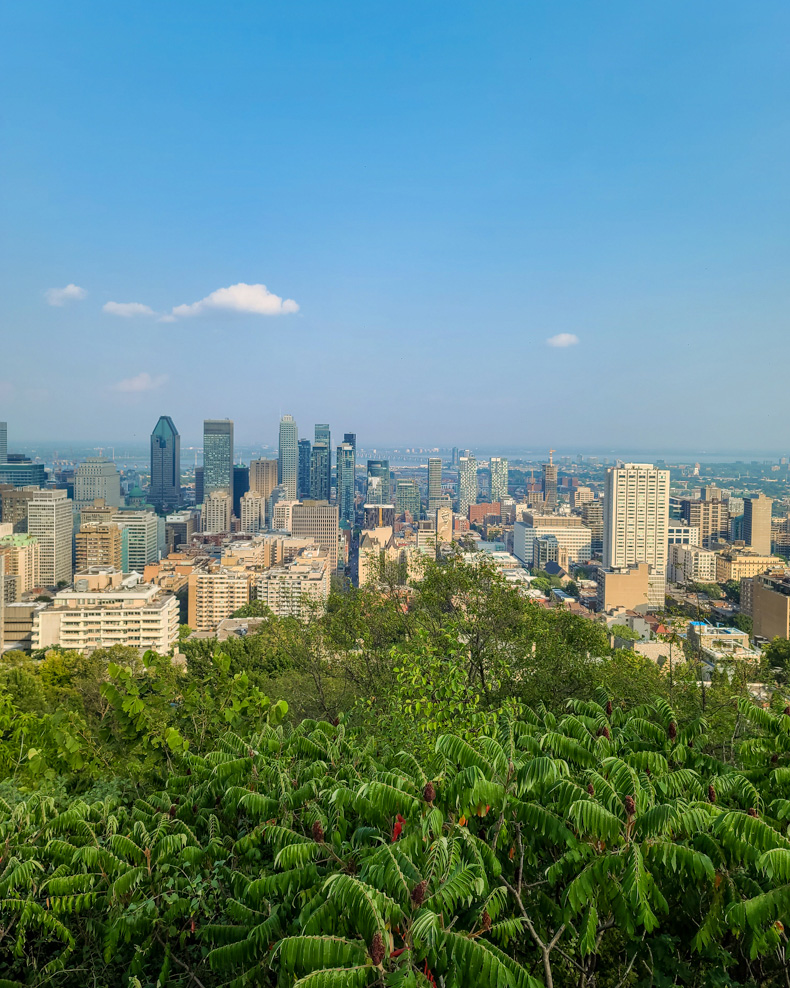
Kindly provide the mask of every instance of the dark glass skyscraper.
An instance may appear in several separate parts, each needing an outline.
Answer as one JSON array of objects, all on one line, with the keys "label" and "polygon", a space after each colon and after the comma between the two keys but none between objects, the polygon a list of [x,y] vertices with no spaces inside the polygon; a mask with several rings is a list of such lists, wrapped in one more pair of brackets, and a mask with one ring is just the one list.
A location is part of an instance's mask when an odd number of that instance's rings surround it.
[{"label": "dark glass skyscraper", "polygon": [[315,500],[329,500],[330,494],[329,482],[330,478],[328,466],[330,459],[330,451],[326,442],[317,440],[313,445],[311,453],[311,466],[310,470],[311,486],[311,498]]},{"label": "dark glass skyscraper", "polygon": [[297,495],[299,499],[311,498],[311,443],[309,439],[303,439],[298,441],[298,472]]},{"label": "dark glass skyscraper", "polygon": [[3,421],[4,422],[0,422],[0,464],[5,464],[7,461],[7,423]]},{"label": "dark glass skyscraper", "polygon": [[353,444],[347,441],[337,447],[336,456],[337,484],[337,502],[339,509],[339,521],[354,525],[355,516],[354,502],[355,498],[355,449]]},{"label": "dark glass skyscraper", "polygon": [[170,416],[161,416],[158,421],[150,437],[150,456],[151,479],[149,501],[161,514],[172,511],[181,504],[180,447],[180,436]]},{"label": "dark glass skyscraper", "polygon": [[326,462],[324,468],[326,472],[326,478],[322,485],[322,489],[326,489],[326,499],[329,499],[331,491],[331,437],[329,424],[325,423],[320,423],[315,425],[315,431],[314,438],[316,443],[325,443],[327,452]]},{"label": "dark glass skyscraper", "polygon": [[247,465],[238,464],[233,466],[233,512],[237,518],[241,518],[241,499],[250,489],[250,469]]},{"label": "dark glass skyscraper", "polygon": [[204,420],[203,460],[204,474],[203,480],[205,498],[213,492],[223,490],[233,496],[233,484],[234,434],[233,421],[228,419],[221,420]]}]

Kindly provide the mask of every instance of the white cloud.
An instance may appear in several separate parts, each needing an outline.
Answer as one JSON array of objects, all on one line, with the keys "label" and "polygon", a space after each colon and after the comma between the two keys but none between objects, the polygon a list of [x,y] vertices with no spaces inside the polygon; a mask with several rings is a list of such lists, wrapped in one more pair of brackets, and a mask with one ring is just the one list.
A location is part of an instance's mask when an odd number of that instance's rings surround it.
[{"label": "white cloud", "polygon": [[570,333],[561,333],[547,339],[546,341],[549,346],[557,348],[565,348],[579,344],[579,337]]},{"label": "white cloud", "polygon": [[265,285],[240,283],[216,290],[204,298],[194,303],[180,305],[173,308],[172,313],[173,317],[187,317],[197,315],[213,309],[226,310],[268,316],[288,314],[299,311],[299,306],[293,299],[284,299],[269,291]]},{"label": "white cloud", "polygon": [[87,296],[87,291],[83,288],[71,283],[62,288],[55,288],[49,289],[46,293],[46,298],[49,305],[58,307],[62,307],[68,302],[82,300]]},{"label": "white cloud", "polygon": [[135,302],[125,303],[119,303],[111,301],[106,303],[103,307],[104,312],[126,318],[137,316],[154,316],[156,313],[148,306],[144,304]]},{"label": "white cloud", "polygon": [[153,377],[147,372],[142,372],[131,378],[123,380],[112,386],[112,390],[123,393],[139,393],[154,390],[159,388],[168,382],[168,375],[158,375]]}]

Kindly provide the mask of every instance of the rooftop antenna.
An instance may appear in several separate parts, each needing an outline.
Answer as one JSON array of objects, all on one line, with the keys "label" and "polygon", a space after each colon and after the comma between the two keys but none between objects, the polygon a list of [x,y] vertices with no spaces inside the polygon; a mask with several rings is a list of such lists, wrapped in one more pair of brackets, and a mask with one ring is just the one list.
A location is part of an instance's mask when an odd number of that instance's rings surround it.
[{"label": "rooftop antenna", "polygon": [[550,458],[549,461],[550,465],[553,465],[553,453],[557,450],[551,449],[550,448],[549,453]]}]

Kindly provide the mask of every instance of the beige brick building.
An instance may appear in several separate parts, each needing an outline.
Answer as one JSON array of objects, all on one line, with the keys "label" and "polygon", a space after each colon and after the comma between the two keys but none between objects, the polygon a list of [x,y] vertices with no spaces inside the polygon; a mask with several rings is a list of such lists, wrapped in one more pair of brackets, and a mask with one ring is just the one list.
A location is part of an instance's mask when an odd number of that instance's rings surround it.
[{"label": "beige brick building", "polygon": [[75,537],[76,551],[75,555],[77,572],[87,569],[92,566],[112,566],[120,572],[123,568],[123,558],[122,549],[123,535],[121,527],[115,524],[90,523],[82,526]]}]

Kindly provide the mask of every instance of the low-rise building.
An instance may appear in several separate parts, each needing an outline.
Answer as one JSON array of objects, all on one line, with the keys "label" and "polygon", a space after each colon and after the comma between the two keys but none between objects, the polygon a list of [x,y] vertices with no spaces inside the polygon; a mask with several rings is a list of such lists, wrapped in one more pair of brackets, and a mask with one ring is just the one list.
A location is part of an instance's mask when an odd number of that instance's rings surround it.
[{"label": "low-rise building", "polygon": [[770,641],[776,638],[790,639],[790,573],[784,572],[757,574],[751,581],[752,588],[751,597],[751,613],[753,620],[753,633],[755,637]]},{"label": "low-rise building", "polygon": [[608,611],[619,608],[644,613],[648,607],[649,583],[649,564],[644,562],[628,567],[607,570],[600,567],[597,572],[598,590],[596,607],[598,611]]},{"label": "low-rise building", "polygon": [[701,661],[711,667],[721,669],[734,660],[758,663],[761,657],[761,650],[752,648],[748,633],[734,627],[709,624],[701,621],[693,621],[688,624],[687,635],[691,653],[699,656]]},{"label": "low-rise building", "polygon": [[717,552],[716,575],[716,581],[722,584],[731,580],[737,581],[754,576],[767,570],[783,566],[785,562],[779,557],[749,552],[736,549]]}]

